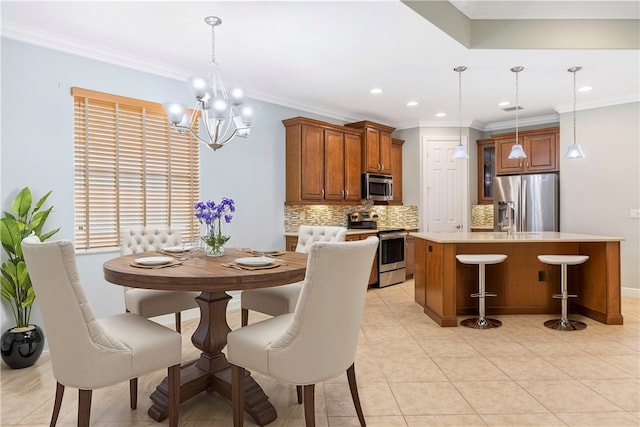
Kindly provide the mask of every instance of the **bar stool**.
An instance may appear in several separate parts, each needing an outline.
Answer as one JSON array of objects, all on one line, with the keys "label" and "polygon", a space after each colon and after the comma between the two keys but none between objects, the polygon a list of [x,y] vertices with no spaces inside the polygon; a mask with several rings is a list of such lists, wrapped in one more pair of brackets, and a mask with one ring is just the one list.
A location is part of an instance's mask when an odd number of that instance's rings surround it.
[{"label": "bar stool", "polygon": [[544,322],[544,326],[552,329],[564,331],[580,330],[586,328],[586,324],[582,322],[568,319],[567,310],[567,301],[569,297],[576,297],[578,295],[568,294],[567,285],[567,265],[575,265],[585,263],[589,258],[589,256],[579,255],[539,255],[538,260],[546,264],[561,265],[561,294],[553,294],[553,298],[562,299],[562,313],[560,319],[554,319]]},{"label": "bar stool", "polygon": [[496,293],[487,293],[485,290],[485,264],[497,264],[503,262],[507,257],[507,255],[501,254],[463,254],[461,255],[456,255],[457,260],[464,264],[477,264],[479,267],[478,279],[479,285],[479,289],[478,293],[471,294],[471,297],[479,299],[479,317],[466,319],[461,322],[462,326],[478,329],[487,329],[500,327],[503,323],[498,320],[485,317],[485,297],[495,297]]}]

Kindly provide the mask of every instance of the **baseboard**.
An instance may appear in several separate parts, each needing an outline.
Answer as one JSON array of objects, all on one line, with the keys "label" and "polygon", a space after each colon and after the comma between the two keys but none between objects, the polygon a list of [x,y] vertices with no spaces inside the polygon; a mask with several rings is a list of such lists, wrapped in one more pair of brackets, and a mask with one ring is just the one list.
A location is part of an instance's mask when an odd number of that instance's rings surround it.
[{"label": "baseboard", "polygon": [[621,287],[621,296],[625,297],[629,297],[633,298],[640,299],[640,290],[639,288]]}]

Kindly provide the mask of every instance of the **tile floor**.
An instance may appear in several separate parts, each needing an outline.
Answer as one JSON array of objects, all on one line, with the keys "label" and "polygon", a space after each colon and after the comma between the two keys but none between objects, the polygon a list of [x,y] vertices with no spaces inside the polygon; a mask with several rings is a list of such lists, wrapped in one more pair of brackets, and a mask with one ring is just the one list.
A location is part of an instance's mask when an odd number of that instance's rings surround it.
[{"label": "tile floor", "polygon": [[[427,317],[413,300],[413,281],[368,292],[356,363],[359,388],[364,413],[369,427],[466,426],[640,426],[640,299],[623,298],[622,308],[625,324],[621,326],[606,326],[590,319],[574,316],[588,324],[587,329],[569,333],[550,330],[542,326],[548,315],[496,316],[503,321],[503,327],[484,331],[461,328],[440,328]],[[2,366],[1,426],[45,426],[49,424],[55,387],[48,356],[44,355],[34,367],[23,370],[10,370]],[[128,383],[93,392],[92,425],[102,427],[146,426],[167,425],[153,421],[145,414],[151,402],[147,398],[165,373],[159,372],[140,378],[138,410],[130,411],[128,404]],[[319,426],[344,427],[358,426],[345,375],[316,386],[316,419]],[[218,395],[203,393],[181,406],[180,425],[187,427],[231,426],[231,405]],[[278,418],[271,426],[304,426],[303,408],[296,403],[295,388],[283,385],[256,374],[257,379],[278,411]],[[75,426],[77,391],[67,389],[58,426]],[[183,355],[186,361],[198,355],[189,339],[197,320],[184,321]],[[239,327],[240,310],[230,310],[227,317],[232,328]],[[254,426],[253,420],[247,415],[245,425]],[[251,322],[261,317],[252,312]]]}]

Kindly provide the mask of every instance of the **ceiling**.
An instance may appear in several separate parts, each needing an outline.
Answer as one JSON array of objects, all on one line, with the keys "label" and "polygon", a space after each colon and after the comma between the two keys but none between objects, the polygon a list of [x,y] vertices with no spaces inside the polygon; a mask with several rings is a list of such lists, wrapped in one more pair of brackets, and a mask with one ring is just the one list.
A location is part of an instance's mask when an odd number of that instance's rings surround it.
[{"label": "ceiling", "polygon": [[[371,120],[399,128],[422,126],[458,126],[458,74],[452,69],[462,64],[468,67],[462,76],[462,124],[484,130],[513,127],[516,112],[497,106],[500,101],[515,102],[515,75],[509,68],[525,66],[519,77],[520,125],[555,122],[559,113],[573,110],[573,75],[566,69],[578,65],[584,68],[576,74],[577,86],[591,86],[594,90],[577,93],[577,110],[640,100],[639,49],[597,49],[579,44],[604,20],[639,20],[638,1],[467,1],[437,2],[363,1],[215,1],[41,2],[4,0],[1,6],[3,36],[9,37],[177,79],[206,74],[211,52],[210,28],[202,20],[209,15],[219,16],[224,23],[216,29],[216,57],[226,84],[243,86],[251,97],[348,121]],[[551,33],[558,42],[571,39],[570,25],[579,23],[582,29],[574,49],[533,48],[523,39],[521,48],[468,48],[459,35],[489,22],[484,20],[502,20],[494,32],[503,39],[517,39],[518,29],[530,24],[545,24],[549,30],[534,30],[533,43]],[[619,34],[614,25],[605,30],[607,42],[614,46],[629,34]],[[368,93],[373,86],[384,89],[380,95]],[[407,101],[418,101],[418,106],[408,107]],[[441,111],[448,115],[435,117]]]}]

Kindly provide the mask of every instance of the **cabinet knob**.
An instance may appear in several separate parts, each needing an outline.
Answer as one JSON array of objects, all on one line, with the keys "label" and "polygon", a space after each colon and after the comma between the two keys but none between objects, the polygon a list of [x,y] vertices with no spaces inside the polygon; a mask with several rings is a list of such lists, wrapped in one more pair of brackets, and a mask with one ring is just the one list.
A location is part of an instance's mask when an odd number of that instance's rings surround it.
[{"label": "cabinet knob", "polygon": [[342,195],[342,198],[345,199],[345,190],[343,190],[341,191]]},{"label": "cabinet knob", "polygon": [[324,200],[325,195],[325,191],[323,188],[321,191],[321,196]]}]

